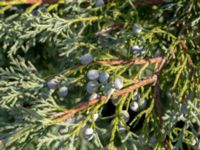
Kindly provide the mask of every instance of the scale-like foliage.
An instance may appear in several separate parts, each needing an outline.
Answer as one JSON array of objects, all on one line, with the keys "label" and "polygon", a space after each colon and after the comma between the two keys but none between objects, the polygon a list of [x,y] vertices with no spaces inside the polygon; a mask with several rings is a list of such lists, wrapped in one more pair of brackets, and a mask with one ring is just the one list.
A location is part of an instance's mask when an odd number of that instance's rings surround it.
[{"label": "scale-like foliage", "polygon": [[34,3],[39,1],[29,1],[13,0],[0,2],[0,113],[0,149],[23,150],[72,149],[120,149],[124,150],[135,149],[143,149],[147,150],[154,149],[200,149],[200,66],[200,0],[114,0],[72,0],[44,1],[40,3]]}]

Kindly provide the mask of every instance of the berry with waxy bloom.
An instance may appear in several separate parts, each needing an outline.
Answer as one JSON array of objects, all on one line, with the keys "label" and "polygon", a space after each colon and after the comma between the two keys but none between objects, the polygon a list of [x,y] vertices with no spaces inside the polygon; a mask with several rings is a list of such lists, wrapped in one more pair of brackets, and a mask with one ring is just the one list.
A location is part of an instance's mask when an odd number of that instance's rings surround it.
[{"label": "berry with waxy bloom", "polygon": [[180,110],[181,114],[185,115],[183,114],[187,114],[188,110],[188,109],[187,105],[183,104],[181,107],[181,108]]},{"label": "berry with waxy bloom", "polygon": [[103,85],[102,86],[103,89],[104,95],[108,96],[112,95],[115,90],[110,83],[107,83]]},{"label": "berry with waxy bloom", "polygon": [[111,101],[114,106],[118,106],[117,105],[119,98],[120,97],[113,97],[112,96]]},{"label": "berry with waxy bloom", "polygon": [[137,52],[143,50],[143,46],[135,45],[133,47],[132,45],[132,50],[133,52]]},{"label": "berry with waxy bloom", "polygon": [[187,99],[190,100],[194,99],[194,94],[196,93],[190,93],[187,95]]},{"label": "berry with waxy bloom", "polygon": [[99,71],[94,69],[90,70],[89,70],[87,74],[87,76],[89,80],[95,80],[99,78]]},{"label": "berry with waxy bloom", "polygon": [[153,148],[155,146],[157,142],[157,138],[154,136],[153,135],[150,139],[150,143]]},{"label": "berry with waxy bloom", "polygon": [[69,131],[69,129],[64,126],[61,126],[59,129],[59,133],[62,135],[67,134]]},{"label": "berry with waxy bloom", "polygon": [[93,115],[93,119],[96,121],[97,120],[99,116],[98,113],[96,113]]},{"label": "berry with waxy bloom", "polygon": [[135,112],[139,110],[139,104],[136,102],[134,101],[130,103],[130,109]]},{"label": "berry with waxy bloom", "polygon": [[[41,12],[44,12],[46,8],[44,6],[40,6],[37,8],[37,10],[33,10],[32,13],[31,13],[32,15],[38,15],[41,10]],[[31,2],[31,0],[26,0]],[[35,0],[32,0],[32,1],[35,1]],[[37,1],[37,0],[36,0]]]},{"label": "berry with waxy bloom", "polygon": [[96,113],[91,117],[93,118],[89,119],[89,122],[92,122],[92,120],[96,121],[98,119],[99,115],[100,114]]},{"label": "berry with waxy bloom", "polygon": [[98,7],[105,5],[104,4],[104,0],[96,0],[95,6]]},{"label": "berry with waxy bloom", "polygon": [[116,77],[114,81],[114,88],[119,90],[120,89],[123,87],[123,81],[118,77]]},{"label": "berry with waxy bloom", "polygon": [[137,92],[134,92],[133,97],[134,100],[139,101],[141,97],[141,94]]},{"label": "berry with waxy bloom", "polygon": [[99,76],[99,81],[102,83],[106,83],[107,82],[109,78],[109,74],[108,73],[104,71],[105,72],[101,72]]},{"label": "berry with waxy bloom", "polygon": [[82,115],[78,115],[78,117],[77,115],[74,121],[76,123],[78,123],[84,120],[85,118],[86,117]]},{"label": "berry with waxy bloom", "polygon": [[140,109],[142,109],[146,108],[147,104],[147,101],[145,100],[141,102],[139,102]]},{"label": "berry with waxy bloom", "polygon": [[86,86],[86,88],[87,92],[91,94],[96,92],[98,89],[99,83],[96,81],[89,81]]},{"label": "berry with waxy bloom", "polygon": [[47,82],[47,84],[48,88],[54,90],[58,88],[58,81],[55,79],[51,79],[51,80]]},{"label": "berry with waxy bloom", "polygon": [[128,122],[130,117],[129,113],[125,110],[124,109],[121,113],[122,117],[126,123],[127,122]]},{"label": "berry with waxy bloom", "polygon": [[80,57],[80,60],[81,64],[86,65],[92,62],[93,61],[93,57],[91,53],[88,53]]},{"label": "berry with waxy bloom", "polygon": [[133,27],[133,32],[134,34],[138,34],[141,33],[142,29],[142,27],[140,25],[136,24],[134,24]]},{"label": "berry with waxy bloom", "polygon": [[85,133],[84,131],[85,138],[89,141],[93,139],[93,134],[94,132],[92,128],[86,128]]},{"label": "berry with waxy bloom", "polygon": [[[73,127],[71,126],[72,127],[66,126],[62,126],[64,125],[60,126],[59,130],[60,134],[63,134],[61,135],[69,133],[71,131]],[[64,123],[68,124],[72,124],[76,121],[75,120],[74,118],[70,118],[64,121],[66,122]]]},{"label": "berry with waxy bloom", "polygon": [[65,86],[61,87],[60,87],[58,91],[58,95],[61,97],[63,97],[67,96],[68,92],[68,88]]},{"label": "berry with waxy bloom", "polygon": [[74,118],[70,118],[66,120],[65,123],[70,124],[74,123],[75,121],[75,119]]},{"label": "berry with waxy bloom", "polygon": [[92,93],[89,98],[89,101],[93,100],[98,98],[100,96],[96,93]]},{"label": "berry with waxy bloom", "polygon": [[118,124],[119,130],[120,132],[125,133],[126,132],[126,128],[120,121]]}]

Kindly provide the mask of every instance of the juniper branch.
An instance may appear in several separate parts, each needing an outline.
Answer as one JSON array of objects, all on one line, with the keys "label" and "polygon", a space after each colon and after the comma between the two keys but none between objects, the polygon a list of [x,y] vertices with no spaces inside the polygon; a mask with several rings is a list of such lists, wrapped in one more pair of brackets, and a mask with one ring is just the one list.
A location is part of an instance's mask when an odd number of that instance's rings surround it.
[{"label": "juniper branch", "polygon": [[[97,104],[103,101],[105,101],[109,98],[106,96],[101,96],[100,98],[91,100],[92,101],[88,101],[83,103],[78,107],[77,108],[64,111],[65,112],[58,113],[52,121],[54,123],[61,122],[69,118],[74,116],[77,113],[92,106]],[[134,84],[128,87],[121,90],[118,90],[113,93],[113,96],[120,96],[128,93],[131,92],[136,89],[140,87],[142,87],[149,84],[155,83],[157,79],[157,76],[155,75],[147,79],[141,81],[137,81],[139,82]]]}]

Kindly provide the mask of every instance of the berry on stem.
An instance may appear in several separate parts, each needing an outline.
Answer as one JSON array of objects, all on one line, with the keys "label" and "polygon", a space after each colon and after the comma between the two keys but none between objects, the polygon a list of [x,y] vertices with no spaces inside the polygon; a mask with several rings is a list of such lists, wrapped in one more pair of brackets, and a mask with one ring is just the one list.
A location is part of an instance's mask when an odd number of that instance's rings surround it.
[{"label": "berry on stem", "polygon": [[117,106],[119,98],[120,97],[113,97],[112,96],[111,101],[114,106]]},{"label": "berry on stem", "polygon": [[114,88],[119,90],[120,89],[123,87],[123,82],[118,76],[116,79],[115,77],[114,84]]},{"label": "berry on stem", "polygon": [[157,142],[157,138],[154,136],[153,135],[150,139],[150,143],[152,147],[156,147],[155,146]]},{"label": "berry on stem", "polygon": [[142,29],[140,25],[136,24],[134,24],[133,27],[133,33],[136,34],[137,34],[141,33]]},{"label": "berry on stem", "polygon": [[126,128],[120,121],[118,124],[119,130],[120,132],[125,133],[126,129]]},{"label": "berry on stem", "polygon": [[95,6],[98,7],[105,5],[104,4],[104,0],[96,0]]},{"label": "berry on stem", "polygon": [[182,115],[183,113],[183,115],[187,114],[188,110],[188,108],[186,104],[183,104],[181,107],[180,111]]},{"label": "berry on stem", "polygon": [[130,103],[130,106],[131,110],[135,112],[138,111],[139,107],[138,103],[134,101]]},{"label": "berry on stem", "polygon": [[100,96],[96,93],[92,93],[89,98],[89,101],[93,100],[98,98]]},{"label": "berry on stem", "polygon": [[66,126],[61,126],[59,129],[59,133],[62,135],[67,134],[69,132],[68,128],[64,127]]},{"label": "berry on stem", "polygon": [[105,72],[101,72],[99,76],[99,81],[102,83],[106,83],[109,78],[109,74],[108,73],[104,71]]},{"label": "berry on stem", "polygon": [[99,78],[99,71],[94,69],[90,70],[89,71],[87,74],[88,79],[91,80],[95,80]]},{"label": "berry on stem", "polygon": [[98,119],[99,115],[100,114],[96,113],[91,117],[93,118],[89,119],[89,122],[92,122],[92,120],[96,121]]},{"label": "berry on stem", "polygon": [[86,65],[93,61],[93,57],[91,53],[88,53],[80,57],[80,60],[81,64]]},{"label": "berry on stem", "polygon": [[51,79],[51,80],[47,82],[47,84],[48,88],[54,90],[58,88],[58,81],[55,79]]},{"label": "berry on stem", "polygon": [[74,123],[75,119],[74,118],[70,118],[66,120],[65,123],[70,124]]},{"label": "berry on stem", "polygon": [[141,94],[137,93],[139,92],[134,92],[133,97],[134,100],[139,101],[141,97]]},{"label": "berry on stem", "polygon": [[87,92],[91,94],[96,92],[98,89],[99,83],[96,81],[89,81],[86,86],[86,88]]},{"label": "berry on stem", "polygon": [[73,122],[78,123],[84,120],[85,118],[86,117],[82,115],[78,115],[75,119],[75,121]]},{"label": "berry on stem", "polygon": [[85,138],[89,141],[93,139],[93,132],[94,132],[92,128],[88,128],[86,129],[84,135],[85,133]]},{"label": "berry on stem", "polygon": [[137,52],[143,50],[143,46],[135,45],[133,47],[132,45],[132,50],[133,52]]},{"label": "berry on stem", "polygon": [[58,91],[58,95],[61,97],[63,97],[67,96],[68,92],[68,88],[65,86],[61,87],[60,87]]},{"label": "berry on stem", "polygon": [[125,122],[128,122],[130,117],[129,113],[125,110],[123,110],[121,114],[123,119],[124,119]]},{"label": "berry on stem", "polygon": [[104,94],[105,95],[112,95],[112,94],[114,91],[115,90],[110,83],[106,83],[103,85],[102,86]]},{"label": "berry on stem", "polygon": [[141,102],[139,102],[140,108],[141,109],[142,109],[146,108],[147,104],[147,101],[145,100]]}]

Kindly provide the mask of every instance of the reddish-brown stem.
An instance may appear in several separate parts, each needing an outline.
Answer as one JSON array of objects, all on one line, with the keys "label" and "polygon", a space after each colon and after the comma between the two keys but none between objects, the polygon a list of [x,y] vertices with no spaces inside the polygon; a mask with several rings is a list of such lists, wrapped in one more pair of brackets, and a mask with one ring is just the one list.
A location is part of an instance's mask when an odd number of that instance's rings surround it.
[{"label": "reddish-brown stem", "polygon": [[[163,113],[161,109],[160,96],[160,89],[159,80],[159,76],[162,70],[168,59],[172,59],[170,58],[173,56],[169,56],[167,60],[167,58],[165,58],[163,59],[158,67],[159,68],[156,68],[155,72],[158,77],[158,78],[155,83],[155,86],[153,92],[153,97],[155,101],[156,108],[159,118],[160,125],[162,126],[163,122],[162,115],[163,117]],[[168,141],[165,137],[164,144],[165,150],[168,150]]]}]

